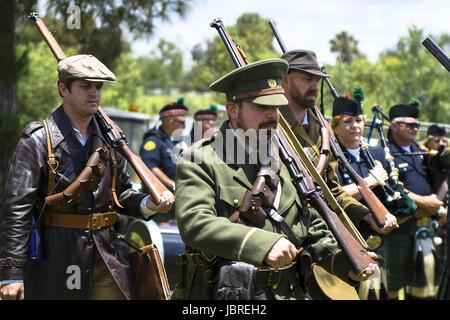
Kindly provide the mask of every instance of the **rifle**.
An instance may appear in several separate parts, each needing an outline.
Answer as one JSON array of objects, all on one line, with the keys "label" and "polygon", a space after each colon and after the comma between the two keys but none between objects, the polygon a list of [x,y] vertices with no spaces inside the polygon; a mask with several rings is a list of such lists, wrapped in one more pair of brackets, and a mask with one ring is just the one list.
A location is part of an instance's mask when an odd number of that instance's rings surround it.
[{"label": "rifle", "polygon": [[[281,157],[290,171],[292,180],[304,205],[309,204],[315,208],[321,215],[335,236],[339,244],[350,260],[353,268],[356,274],[362,273],[367,266],[375,261],[368,255],[366,247],[363,247],[344,225],[337,215],[328,206],[320,195],[320,188],[316,187],[310,175],[303,165],[297,154],[290,145],[289,141],[285,134],[290,134],[290,139],[296,139],[294,134],[284,118],[279,114],[280,120],[279,125],[276,130],[276,134],[281,152]],[[231,38],[229,35],[221,37],[234,63],[237,68],[244,66],[246,64],[240,64],[242,60],[237,58],[241,54],[237,51],[233,50],[233,44],[228,42]],[[219,17],[213,21],[210,25],[218,30],[219,34],[227,34],[227,31]],[[314,166],[302,148],[296,152],[299,152],[305,157],[314,170],[316,170]]]},{"label": "rifle", "polygon": [[[156,204],[160,204],[160,199],[163,192],[170,192],[148,168],[139,157],[132,152],[127,145],[127,141],[125,136],[118,126],[112,121],[100,106],[99,107],[95,115],[101,131],[104,136],[111,145],[114,148],[130,163],[142,182]],[[45,25],[44,23],[37,13],[33,12],[28,15],[28,18],[35,22],[36,26],[47,43],[58,62],[62,60],[66,57],[63,51],[56,40]]]},{"label": "rifle", "polygon": [[450,59],[440,47],[429,37],[428,37],[422,41],[422,45],[437,59],[450,73]]},{"label": "rifle", "polygon": [[[351,166],[343,152],[338,141],[328,123],[318,108],[315,105],[312,110],[320,124],[321,130],[328,131],[329,137],[329,144],[333,153],[336,158],[344,167],[354,182],[355,182],[362,197],[366,203],[376,222],[381,228],[384,226],[386,220],[386,216],[389,212],[368,186],[364,179],[358,175],[356,171]],[[327,77],[325,79],[335,99],[339,96]],[[272,30],[275,30],[274,34],[280,44],[283,43],[273,23],[270,23]],[[283,53],[286,52],[286,47],[282,46]],[[322,72],[325,72],[322,66]],[[324,144],[323,140],[321,144]]]}]

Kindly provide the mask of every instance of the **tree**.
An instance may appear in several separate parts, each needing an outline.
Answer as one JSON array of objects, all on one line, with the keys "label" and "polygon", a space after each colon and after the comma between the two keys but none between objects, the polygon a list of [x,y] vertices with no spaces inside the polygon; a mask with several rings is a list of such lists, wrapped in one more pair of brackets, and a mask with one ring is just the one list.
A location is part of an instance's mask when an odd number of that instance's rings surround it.
[{"label": "tree", "polygon": [[359,49],[357,47],[358,42],[353,36],[348,34],[346,31],[342,31],[335,36],[335,38],[330,40],[331,47],[330,51],[334,53],[338,52],[338,59],[349,64],[351,63],[356,56],[360,55]]},{"label": "tree", "polygon": [[[264,59],[278,57],[281,55],[274,49],[273,42],[273,35],[267,19],[263,18],[257,13],[245,13],[238,18],[235,25],[226,25],[227,21],[223,21],[230,35],[234,40],[236,44],[240,45],[248,59],[249,63]],[[194,90],[205,91],[209,91],[208,85],[215,80],[236,68],[235,67],[221,39],[217,33],[213,39],[206,42],[206,46],[198,45],[191,51],[193,59],[193,66],[187,76],[188,81]],[[212,28],[211,33],[216,32]]]},{"label": "tree", "polygon": [[180,88],[183,84],[184,80],[183,63],[183,55],[180,49],[174,43],[161,39],[158,44],[157,49],[152,51],[149,57],[139,57],[139,64],[142,71],[142,83],[146,90],[158,88],[163,90],[165,93],[169,93],[172,88]]},{"label": "tree", "polygon": [[[448,74],[439,62],[421,45],[421,41],[425,38],[423,29],[413,26],[408,29],[408,36],[401,37],[397,43],[395,48],[386,50],[381,57],[380,61],[384,66],[388,75],[386,83],[385,81],[386,88],[390,88],[386,93],[386,100],[389,106],[399,103],[407,103],[413,98],[420,100],[422,104],[419,119],[431,122],[446,123],[450,122],[450,94],[448,88]],[[440,36],[432,36],[442,48],[449,44],[449,34],[444,34]]]}]

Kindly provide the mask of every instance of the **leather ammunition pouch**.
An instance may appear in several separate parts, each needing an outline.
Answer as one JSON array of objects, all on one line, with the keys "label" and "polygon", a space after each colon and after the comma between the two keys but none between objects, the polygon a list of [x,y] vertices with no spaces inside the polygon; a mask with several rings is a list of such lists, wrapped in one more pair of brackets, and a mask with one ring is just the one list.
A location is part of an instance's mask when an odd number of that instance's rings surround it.
[{"label": "leather ammunition pouch", "polygon": [[109,149],[105,146],[94,151],[87,161],[86,166],[80,174],[71,185],[70,185],[63,191],[53,195],[47,196],[45,200],[49,211],[66,212],[70,212],[72,208],[83,201],[87,193],[95,190],[99,182],[99,178],[103,175],[105,168],[105,161],[109,160],[110,156]]}]

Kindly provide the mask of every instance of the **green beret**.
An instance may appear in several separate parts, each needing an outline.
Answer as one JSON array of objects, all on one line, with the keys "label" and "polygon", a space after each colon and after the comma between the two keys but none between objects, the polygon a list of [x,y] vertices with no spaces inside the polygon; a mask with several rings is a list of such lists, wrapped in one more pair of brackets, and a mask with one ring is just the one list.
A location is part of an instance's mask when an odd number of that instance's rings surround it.
[{"label": "green beret", "polygon": [[235,102],[242,101],[252,102],[261,105],[276,106],[288,105],[281,83],[282,78],[287,74],[288,68],[288,63],[281,59],[268,59],[252,63],[234,70],[216,81],[210,85],[210,89],[216,92],[226,93],[227,101]]},{"label": "green beret", "polygon": [[57,67],[59,79],[81,79],[89,81],[102,82],[115,82],[116,78],[114,74],[101,62],[97,58],[92,55],[87,55],[84,54],[80,55],[76,55],[65,58],[59,62]]}]

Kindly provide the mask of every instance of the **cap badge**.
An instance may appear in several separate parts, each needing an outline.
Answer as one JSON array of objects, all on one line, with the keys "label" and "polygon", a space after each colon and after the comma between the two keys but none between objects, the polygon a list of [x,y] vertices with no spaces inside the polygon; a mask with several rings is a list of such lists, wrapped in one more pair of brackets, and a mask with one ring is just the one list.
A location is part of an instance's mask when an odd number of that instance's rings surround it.
[{"label": "cap badge", "polygon": [[268,82],[269,87],[273,89],[274,88],[276,88],[277,84],[276,80],[272,79],[269,79]]}]

